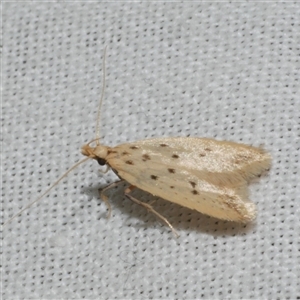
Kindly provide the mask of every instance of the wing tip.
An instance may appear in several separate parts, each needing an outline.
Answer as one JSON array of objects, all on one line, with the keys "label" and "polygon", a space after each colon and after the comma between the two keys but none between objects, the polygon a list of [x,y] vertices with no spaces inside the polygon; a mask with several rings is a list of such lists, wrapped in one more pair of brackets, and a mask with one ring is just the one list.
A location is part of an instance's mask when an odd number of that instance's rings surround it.
[{"label": "wing tip", "polygon": [[246,202],[245,204],[244,202],[245,207],[241,216],[242,217],[241,220],[242,223],[248,223],[253,221],[254,220],[255,220],[257,213],[256,205],[254,203],[250,202]]},{"label": "wing tip", "polygon": [[272,158],[269,152],[268,152],[262,148],[258,148],[259,150],[259,154],[256,154],[257,158],[253,160],[250,164],[246,165],[242,170],[242,175],[248,182],[248,180],[254,178],[252,177],[257,177],[270,170],[272,163]]}]

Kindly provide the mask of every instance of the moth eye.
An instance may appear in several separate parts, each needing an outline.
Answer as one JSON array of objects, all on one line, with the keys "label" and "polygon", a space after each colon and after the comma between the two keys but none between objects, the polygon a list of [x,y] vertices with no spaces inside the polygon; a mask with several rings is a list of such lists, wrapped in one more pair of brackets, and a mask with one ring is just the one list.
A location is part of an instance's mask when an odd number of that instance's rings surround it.
[{"label": "moth eye", "polygon": [[106,165],[106,160],[105,160],[102,158],[97,158],[97,160],[98,164],[102,166]]}]

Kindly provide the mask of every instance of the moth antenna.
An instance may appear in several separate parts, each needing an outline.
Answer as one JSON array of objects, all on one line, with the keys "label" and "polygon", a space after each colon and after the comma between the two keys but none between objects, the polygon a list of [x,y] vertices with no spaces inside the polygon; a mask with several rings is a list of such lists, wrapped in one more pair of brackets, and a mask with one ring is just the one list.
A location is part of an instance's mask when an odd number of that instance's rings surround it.
[{"label": "moth antenna", "polygon": [[87,157],[82,160],[78,162],[74,165],[68,170],[51,185],[47,190],[43,193],[35,200],[26,206],[16,214],[8,220],[3,224],[3,227],[10,223],[10,222],[18,216],[22,214],[23,212],[24,211],[40,200],[56,186],[63,178],[67,176],[70,172],[76,168],[81,164],[85,162],[91,158]]},{"label": "moth antenna", "polygon": [[[96,141],[99,141],[99,138],[96,138],[92,140],[87,143],[87,145],[91,145],[90,144]],[[98,143],[98,145],[99,145],[99,144]]]},{"label": "moth antenna", "polygon": [[101,110],[103,99],[104,98],[106,82],[105,83],[106,77],[106,68],[105,64],[107,47],[106,45],[103,52],[102,70],[103,74],[102,85],[101,97],[100,98],[98,110],[97,114],[96,131],[95,140],[97,140],[96,144],[98,145],[100,144],[99,139],[100,141],[100,124]]}]

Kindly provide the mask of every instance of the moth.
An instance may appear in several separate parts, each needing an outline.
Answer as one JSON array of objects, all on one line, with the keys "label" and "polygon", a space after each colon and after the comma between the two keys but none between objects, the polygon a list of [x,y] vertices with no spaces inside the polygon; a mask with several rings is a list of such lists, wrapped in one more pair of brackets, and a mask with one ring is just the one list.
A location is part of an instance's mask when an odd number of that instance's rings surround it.
[{"label": "moth", "polygon": [[131,191],[137,188],[164,199],[207,215],[221,219],[245,223],[254,219],[256,215],[255,204],[249,201],[247,187],[249,181],[254,177],[261,175],[264,171],[269,169],[271,164],[271,156],[264,149],[237,143],[206,138],[182,137],[155,138],[122,144],[115,147],[104,146],[100,142],[100,110],[103,100],[105,88],[105,63],[106,49],[105,47],[103,62],[103,83],[97,119],[96,138],[81,148],[81,152],[86,158],[80,161],[72,167],[51,186],[37,199],[28,205],[4,224],[9,222],[33,204],[38,201],[65,177],[69,173],[79,165],[90,159],[95,159],[101,166],[105,165],[110,168],[119,176],[121,180],[106,187],[100,192],[100,196],[106,203],[110,214],[111,210],[106,191],[124,181],[128,182],[130,186],[126,188],[124,192],[127,198],[144,207],[153,213],[168,225],[177,236],[176,231],[166,218],[160,214],[149,204],[141,201],[132,196]]},{"label": "moth", "polygon": [[[226,141],[219,141],[214,139],[186,137],[170,137],[168,138],[157,138],[122,144],[115,147],[110,147],[98,144],[92,148],[88,143],[82,147],[82,154],[90,158],[97,160],[100,165],[107,165],[123,180],[131,184],[125,191],[125,195],[135,202],[144,206],[158,216],[174,230],[167,220],[156,212],[151,206],[131,197],[130,192],[136,187],[166,200],[197,211],[207,215],[221,219],[245,223],[253,220],[256,215],[255,204],[248,200],[247,184],[253,177],[258,176],[270,167],[271,159],[270,155],[262,149],[242,144]],[[107,199],[104,193],[107,189],[106,187],[101,194],[101,198]]]}]

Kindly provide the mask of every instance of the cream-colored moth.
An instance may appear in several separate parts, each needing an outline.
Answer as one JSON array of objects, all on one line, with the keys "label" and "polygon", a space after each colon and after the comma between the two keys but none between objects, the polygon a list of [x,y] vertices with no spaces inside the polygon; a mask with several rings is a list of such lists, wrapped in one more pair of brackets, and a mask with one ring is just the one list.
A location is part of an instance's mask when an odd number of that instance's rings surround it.
[{"label": "cream-colored moth", "polygon": [[[81,151],[87,158],[79,162],[60,178],[41,196],[24,209],[26,209],[42,197],[65,176],[77,166],[88,159],[95,159],[99,164],[108,166],[119,176],[121,180],[108,186],[102,190],[100,196],[107,204],[110,212],[110,208],[106,191],[124,180],[131,185],[125,189],[125,195],[131,200],[143,206],[161,219],[177,234],[167,219],[154,210],[152,206],[133,197],[130,192],[136,187],[161,198],[210,216],[221,219],[245,223],[254,219],[256,215],[255,204],[248,200],[247,185],[249,180],[270,168],[271,156],[263,149],[237,143],[206,138],[180,137],[157,138],[122,144],[115,147],[103,146],[99,141],[99,131],[100,109],[103,99],[105,83],[105,48],[103,63],[103,85],[97,120],[97,137],[89,143],[83,146]],[[91,146],[92,142],[96,145]]]}]

